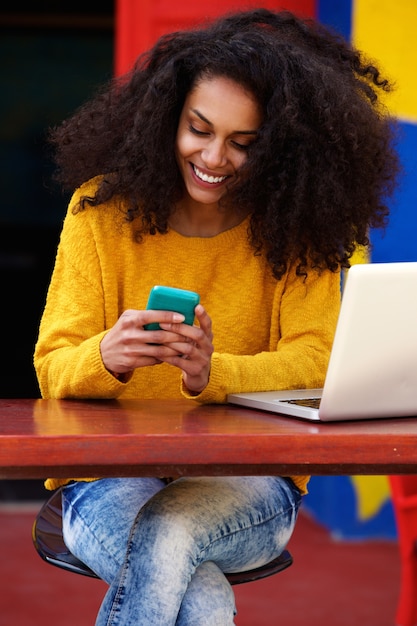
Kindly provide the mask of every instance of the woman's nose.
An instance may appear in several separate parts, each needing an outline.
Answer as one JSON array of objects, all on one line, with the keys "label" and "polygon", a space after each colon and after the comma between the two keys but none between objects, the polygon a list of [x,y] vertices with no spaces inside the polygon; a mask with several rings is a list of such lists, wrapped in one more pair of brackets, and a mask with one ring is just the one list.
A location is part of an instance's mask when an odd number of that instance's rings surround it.
[{"label": "woman's nose", "polygon": [[203,150],[201,154],[202,159],[204,163],[208,169],[214,169],[219,167],[224,166],[227,160],[225,147],[222,142],[213,141],[207,146]]}]

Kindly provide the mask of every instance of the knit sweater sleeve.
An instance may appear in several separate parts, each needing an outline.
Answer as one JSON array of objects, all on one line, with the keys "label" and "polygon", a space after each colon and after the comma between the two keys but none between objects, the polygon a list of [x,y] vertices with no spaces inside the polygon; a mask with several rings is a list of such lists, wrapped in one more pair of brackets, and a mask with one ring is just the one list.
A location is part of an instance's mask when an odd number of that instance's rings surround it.
[{"label": "knit sweater sleeve", "polygon": [[215,352],[212,356],[210,378],[207,386],[199,396],[191,396],[183,385],[182,390],[183,395],[203,403],[224,403],[228,393],[251,392],[293,388],[315,388],[323,385],[340,306],[340,274],[326,271],[320,274],[310,270],[307,278],[303,282],[293,271],[287,276],[286,285],[275,304],[276,332],[271,335],[270,350],[253,355],[239,355]]}]

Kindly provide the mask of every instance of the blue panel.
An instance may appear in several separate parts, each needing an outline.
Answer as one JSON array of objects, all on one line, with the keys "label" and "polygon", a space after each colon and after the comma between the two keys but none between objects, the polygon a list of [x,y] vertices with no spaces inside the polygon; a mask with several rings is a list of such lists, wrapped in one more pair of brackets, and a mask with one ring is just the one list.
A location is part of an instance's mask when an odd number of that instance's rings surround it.
[{"label": "blue panel", "polygon": [[339,32],[349,41],[351,37],[352,23],[352,0],[318,0],[317,5],[317,16],[320,22],[331,27]]},{"label": "blue panel", "polygon": [[391,208],[391,214],[388,227],[384,234],[380,231],[371,231],[372,248],[371,253],[371,260],[375,262],[417,261],[417,188],[416,184],[417,178],[417,125],[403,122],[401,126],[402,134],[398,148],[404,171],[400,181],[400,186],[390,204]]},{"label": "blue panel", "polygon": [[387,500],[376,514],[367,520],[360,520],[356,511],[357,507],[356,501],[355,488],[349,476],[312,476],[308,486],[309,493],[303,499],[302,508],[316,521],[326,528],[335,540],[364,540],[369,539],[392,540],[396,539],[397,533],[393,508],[391,500]]}]

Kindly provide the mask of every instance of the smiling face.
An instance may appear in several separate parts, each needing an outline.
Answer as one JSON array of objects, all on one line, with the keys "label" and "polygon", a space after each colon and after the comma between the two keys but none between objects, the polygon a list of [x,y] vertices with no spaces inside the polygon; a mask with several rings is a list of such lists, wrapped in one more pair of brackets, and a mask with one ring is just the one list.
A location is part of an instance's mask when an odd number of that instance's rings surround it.
[{"label": "smiling face", "polygon": [[231,182],[246,159],[248,147],[253,143],[262,120],[259,106],[253,95],[233,80],[223,77],[210,77],[201,79],[187,97],[180,117],[176,140],[176,159],[184,181],[185,189],[184,201],[191,205],[214,205],[217,209],[219,200],[227,191],[227,185]]}]

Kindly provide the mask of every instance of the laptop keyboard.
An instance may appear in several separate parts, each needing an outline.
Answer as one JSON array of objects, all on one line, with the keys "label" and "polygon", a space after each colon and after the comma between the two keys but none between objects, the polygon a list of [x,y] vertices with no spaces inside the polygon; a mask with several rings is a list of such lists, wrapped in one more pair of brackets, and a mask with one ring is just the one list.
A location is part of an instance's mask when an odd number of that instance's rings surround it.
[{"label": "laptop keyboard", "polygon": [[321,398],[316,398],[294,399],[288,400],[288,404],[293,404],[299,406],[303,406],[311,408],[315,408],[318,409],[320,405],[320,402]]}]

